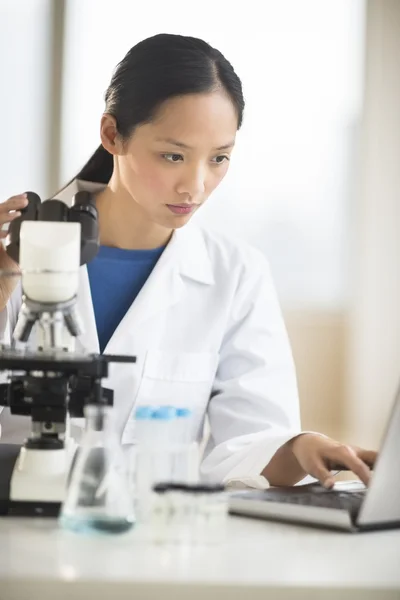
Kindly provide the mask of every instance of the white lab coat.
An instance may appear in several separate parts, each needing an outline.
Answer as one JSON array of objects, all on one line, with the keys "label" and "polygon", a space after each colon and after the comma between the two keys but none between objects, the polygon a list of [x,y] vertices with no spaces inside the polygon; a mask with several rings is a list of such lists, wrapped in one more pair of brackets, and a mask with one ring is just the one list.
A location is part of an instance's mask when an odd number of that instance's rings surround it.
[{"label": "white lab coat", "polygon": [[[260,252],[246,245],[190,224],[175,232],[148,280],[112,336],[104,352],[108,354],[127,354],[137,356],[137,364],[111,364],[109,378],[103,382],[105,386],[113,389],[118,428],[123,442],[131,442],[131,418],[133,407],[143,403],[188,405],[194,412],[193,439],[201,437],[206,416],[209,421],[210,435],[201,466],[202,477],[209,480],[240,481],[255,487],[267,487],[267,483],[260,473],[280,446],[300,432],[299,404],[294,366],[290,346],[267,262]],[[78,306],[86,328],[78,343],[91,352],[99,352],[99,347],[87,269],[81,267]],[[0,319],[3,325],[3,336],[7,340],[14,327],[21,302],[21,293],[19,288],[14,293]],[[101,185],[75,181],[56,197],[69,203],[78,189],[99,190]]]}]

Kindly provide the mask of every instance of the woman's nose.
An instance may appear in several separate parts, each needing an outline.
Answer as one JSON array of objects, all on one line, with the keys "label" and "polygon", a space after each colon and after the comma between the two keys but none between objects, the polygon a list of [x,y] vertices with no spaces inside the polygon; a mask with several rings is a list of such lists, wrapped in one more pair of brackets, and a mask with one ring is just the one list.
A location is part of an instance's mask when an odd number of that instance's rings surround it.
[{"label": "woman's nose", "polygon": [[177,187],[177,192],[180,194],[187,194],[193,199],[203,196],[206,186],[206,174],[204,168],[198,168],[189,170],[182,176]]}]

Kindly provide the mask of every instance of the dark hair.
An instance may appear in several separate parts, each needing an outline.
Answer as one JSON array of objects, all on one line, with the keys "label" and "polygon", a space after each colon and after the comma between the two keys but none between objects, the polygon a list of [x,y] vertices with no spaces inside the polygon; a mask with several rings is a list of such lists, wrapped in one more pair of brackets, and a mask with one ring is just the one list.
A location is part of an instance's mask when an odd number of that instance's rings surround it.
[{"label": "dark hair", "polygon": [[[141,41],[131,49],[117,66],[105,95],[105,111],[115,118],[118,132],[123,139],[128,139],[138,125],[150,122],[163,102],[171,98],[188,94],[210,92],[222,87],[229,96],[237,110],[239,130],[243,119],[244,102],[241,83],[232,66],[220,52],[201,39],[179,35],[159,34]],[[102,183],[109,183],[113,170],[113,158],[101,144],[76,177],[80,179]]]}]

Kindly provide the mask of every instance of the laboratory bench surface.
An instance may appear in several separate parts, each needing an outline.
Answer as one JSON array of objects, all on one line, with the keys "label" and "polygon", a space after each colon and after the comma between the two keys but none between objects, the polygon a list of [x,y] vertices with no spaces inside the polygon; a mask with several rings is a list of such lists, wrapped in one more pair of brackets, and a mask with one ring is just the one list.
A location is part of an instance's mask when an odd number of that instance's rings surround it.
[{"label": "laboratory bench surface", "polygon": [[158,546],[142,540],[139,528],[121,536],[86,536],[60,530],[54,520],[0,518],[0,600],[62,600],[67,599],[122,600],[193,600],[204,599],[254,600],[269,598],[273,600],[329,600],[336,598],[343,600],[400,600],[400,530],[356,534],[326,531],[291,525],[233,517],[229,518],[226,541],[221,545],[192,547]]}]

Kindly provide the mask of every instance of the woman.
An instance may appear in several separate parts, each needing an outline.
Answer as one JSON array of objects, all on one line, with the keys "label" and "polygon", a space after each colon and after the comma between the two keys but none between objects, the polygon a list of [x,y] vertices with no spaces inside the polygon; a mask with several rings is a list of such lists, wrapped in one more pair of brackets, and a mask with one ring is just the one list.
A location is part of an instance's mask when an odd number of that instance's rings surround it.
[{"label": "woman", "polygon": [[[137,371],[130,365],[116,365],[106,385],[113,388],[118,424],[123,441],[131,441],[133,406],[142,403],[170,403],[190,405],[194,412],[193,437],[199,438],[206,414],[210,423],[210,436],[201,467],[203,477],[231,482],[239,480],[255,487],[294,484],[310,473],[328,487],[334,485],[330,469],[334,463],[344,464],[367,484],[376,453],[346,446],[317,433],[301,433],[295,373],[287,336],[266,261],[258,251],[187,223],[224,178],[242,120],[244,105],[241,83],[229,62],[217,51],[200,39],[164,34],[144,40],[132,48],[117,67],[106,94],[106,106],[100,127],[101,145],[74,180],[56,196],[68,203],[79,188],[95,193],[99,215],[101,248],[99,254],[81,273],[78,307],[85,320],[86,332],[80,340],[87,350],[137,355]],[[20,305],[20,292],[2,284],[0,297],[3,323],[12,331]],[[21,194],[0,205],[1,223],[6,223],[17,217],[27,200]],[[3,249],[0,266],[6,268],[13,266]]]}]

